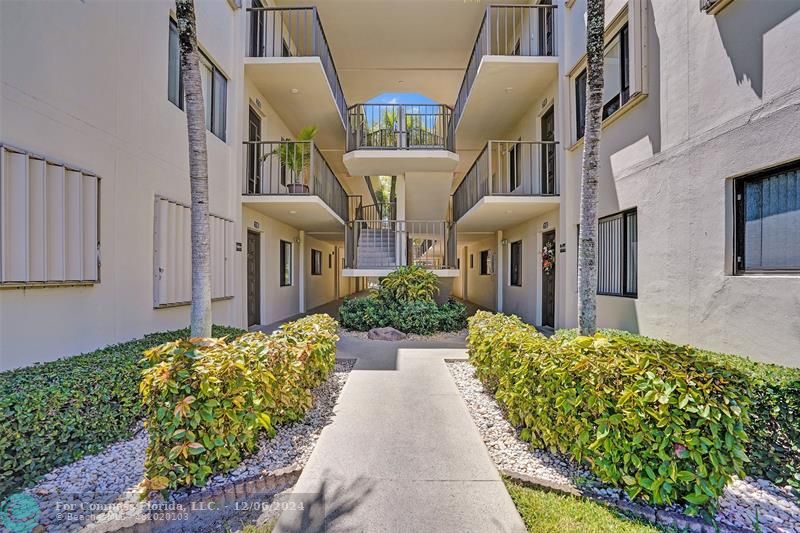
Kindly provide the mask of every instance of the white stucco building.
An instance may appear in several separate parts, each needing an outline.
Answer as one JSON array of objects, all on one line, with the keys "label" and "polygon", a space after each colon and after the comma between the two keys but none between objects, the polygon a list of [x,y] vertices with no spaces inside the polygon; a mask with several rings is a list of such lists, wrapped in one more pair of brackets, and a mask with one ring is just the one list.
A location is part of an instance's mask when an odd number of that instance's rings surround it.
[{"label": "white stucco building", "polygon": [[[539,327],[574,327],[577,313],[577,245],[585,55],[585,0],[489,3],[458,0],[334,0],[320,1],[196,0],[207,113],[215,323],[245,327],[272,323],[363,289],[367,281],[410,261],[437,271],[445,291],[488,308],[515,313]],[[796,0],[607,0],[605,106],[601,147],[599,324],[788,365],[800,366],[800,54],[800,3]],[[0,369],[14,368],[185,325],[189,319],[188,155],[172,1],[4,0],[0,10]],[[293,142],[307,125],[319,128],[312,142]],[[400,94],[396,101],[373,100],[383,93]],[[390,198],[375,190],[391,182]]]}]

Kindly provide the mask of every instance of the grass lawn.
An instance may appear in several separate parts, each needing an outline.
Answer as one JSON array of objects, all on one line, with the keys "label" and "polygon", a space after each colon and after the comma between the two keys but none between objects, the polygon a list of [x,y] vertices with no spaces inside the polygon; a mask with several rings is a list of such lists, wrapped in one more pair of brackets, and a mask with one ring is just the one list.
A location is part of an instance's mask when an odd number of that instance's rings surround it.
[{"label": "grass lawn", "polygon": [[627,517],[613,511],[602,505],[575,497],[562,495],[529,488],[505,479],[506,486],[516,507],[530,532],[558,532],[579,531],[583,533],[610,532],[638,533],[666,531],[659,527]]}]

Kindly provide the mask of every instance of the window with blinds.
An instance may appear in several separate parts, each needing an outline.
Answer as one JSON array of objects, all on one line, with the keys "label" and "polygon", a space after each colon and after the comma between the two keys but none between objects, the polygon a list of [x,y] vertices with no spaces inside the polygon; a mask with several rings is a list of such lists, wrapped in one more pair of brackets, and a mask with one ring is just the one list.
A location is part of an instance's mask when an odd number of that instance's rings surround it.
[{"label": "window with blinds", "polygon": [[[156,197],[154,215],[154,308],[166,307],[189,304],[191,300],[191,212],[190,207],[162,197]],[[233,297],[234,281],[233,249],[235,245],[234,226],[232,221],[216,216],[210,215],[211,276],[212,300]]]},{"label": "window with blinds", "polygon": [[[199,64],[203,97],[205,108],[205,118],[206,128],[224,142],[226,138],[227,86],[227,79],[213,63],[206,54],[200,51],[199,56]],[[170,19],[169,28],[168,73],[168,100],[181,109],[184,110],[184,90],[180,60],[181,56],[177,25],[174,20]]]},{"label": "window with blinds", "polygon": [[777,273],[786,272],[795,273],[800,270],[800,161],[793,164],[736,180],[735,184],[736,198],[736,273]]},{"label": "window with blinds", "polygon": [[92,173],[78,169],[67,164],[11,147],[0,145],[0,284],[13,286],[60,285],[95,283],[100,282],[99,229],[99,208],[100,178]]},{"label": "window with blinds", "polygon": [[637,213],[634,209],[599,219],[597,240],[598,256],[598,294],[605,295],[636,297],[638,280],[637,271]]}]

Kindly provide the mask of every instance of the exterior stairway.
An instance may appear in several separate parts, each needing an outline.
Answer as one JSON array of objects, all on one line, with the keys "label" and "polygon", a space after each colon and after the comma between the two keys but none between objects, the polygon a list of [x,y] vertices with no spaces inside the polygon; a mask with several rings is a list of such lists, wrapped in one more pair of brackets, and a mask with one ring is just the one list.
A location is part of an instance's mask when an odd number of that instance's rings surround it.
[{"label": "exterior stairway", "polygon": [[[357,248],[357,262],[358,268],[378,268],[393,267],[397,266],[396,253],[397,234],[393,227],[384,229],[380,227],[380,223],[376,223],[378,227],[362,227],[359,232]],[[375,223],[366,223],[370,226],[375,226]]]}]

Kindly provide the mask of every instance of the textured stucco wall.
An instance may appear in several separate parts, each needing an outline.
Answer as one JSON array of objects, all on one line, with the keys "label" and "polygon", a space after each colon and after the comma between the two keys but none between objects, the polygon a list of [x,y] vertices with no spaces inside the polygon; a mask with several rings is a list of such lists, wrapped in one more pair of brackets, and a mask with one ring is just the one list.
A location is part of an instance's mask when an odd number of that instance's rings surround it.
[{"label": "textured stucco wall", "polygon": [[[153,310],[153,206],[156,193],[183,203],[189,203],[188,156],[184,113],[167,100],[168,20],[172,2],[47,2],[1,2],[0,7],[0,140],[96,172],[101,178],[100,238],[101,242],[101,282],[91,287],[0,290],[0,368],[8,368],[69,355],[150,332],[183,327],[189,323],[189,306]],[[229,76],[228,143],[208,134],[210,208],[213,213],[237,221],[239,217],[239,180],[231,181],[238,146],[237,95],[241,92],[240,66],[233,60],[239,37],[234,13],[225,2],[198,4],[199,38],[205,50]],[[242,320],[238,305],[229,299],[212,304],[215,323],[236,324]]]},{"label": "textured stucco wall", "polygon": [[[786,50],[800,39],[800,6],[796,2],[777,0],[766,5],[758,2],[734,2],[715,17],[703,14],[694,3],[643,1],[648,9],[648,95],[602,129],[598,215],[603,216],[633,207],[638,208],[639,284],[637,299],[602,296],[598,298],[598,325],[622,328],[676,341],[790,365],[800,366],[800,276],[732,276],[731,178],[800,157],[800,57]],[[568,254],[559,271],[563,281],[561,326],[576,325],[576,252],[576,240],[582,146],[566,149],[561,214]],[[567,81],[562,86],[562,125],[569,129],[574,118]],[[577,28],[585,10],[580,0],[566,12],[568,28]]]}]

